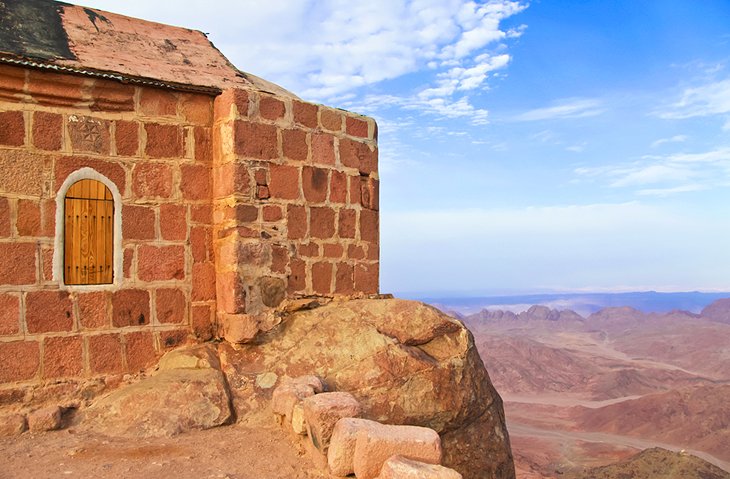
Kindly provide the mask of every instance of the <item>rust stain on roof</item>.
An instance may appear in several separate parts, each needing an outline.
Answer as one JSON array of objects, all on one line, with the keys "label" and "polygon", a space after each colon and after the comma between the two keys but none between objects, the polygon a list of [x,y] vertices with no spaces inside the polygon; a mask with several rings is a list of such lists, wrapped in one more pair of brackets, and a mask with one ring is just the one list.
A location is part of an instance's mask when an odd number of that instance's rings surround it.
[{"label": "rust stain on roof", "polygon": [[221,90],[233,87],[252,87],[282,95],[294,97],[291,93],[279,86],[238,70],[200,31],[152,22],[94,9],[48,0],[0,0],[0,53],[74,69],[116,73],[126,77],[152,79],[167,83],[197,86]]}]

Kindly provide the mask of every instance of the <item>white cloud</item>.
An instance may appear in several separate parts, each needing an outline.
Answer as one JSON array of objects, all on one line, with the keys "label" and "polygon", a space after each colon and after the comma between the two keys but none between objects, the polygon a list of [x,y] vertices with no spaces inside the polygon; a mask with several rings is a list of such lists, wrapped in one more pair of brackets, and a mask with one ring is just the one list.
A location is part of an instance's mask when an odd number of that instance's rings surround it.
[{"label": "white cloud", "polygon": [[573,145],[566,147],[566,150],[571,152],[580,153],[584,151],[586,146],[585,142],[584,144]]},{"label": "white cloud", "polygon": [[699,86],[685,89],[680,100],[659,112],[658,117],[666,119],[682,119],[730,113],[730,78],[725,80],[715,81]]},{"label": "white cloud", "polygon": [[730,147],[721,147],[710,151],[695,153],[677,153],[666,155],[646,155],[639,162],[600,166],[577,168],[574,172],[581,177],[602,180],[611,188],[637,188],[636,194],[644,196],[669,196],[675,194],[727,187],[730,183]]},{"label": "white cloud", "polygon": [[707,189],[707,186],[703,185],[695,184],[689,184],[670,188],[656,188],[644,189],[637,191],[637,194],[644,196],[652,196],[663,197],[670,196],[675,194],[688,192],[701,191]]},{"label": "white cloud", "polygon": [[652,149],[668,143],[675,143],[684,142],[688,139],[688,135],[676,135],[669,138],[664,138],[654,141],[651,145]]},{"label": "white cloud", "polygon": [[343,97],[364,87],[412,73],[424,74],[423,86],[395,101],[371,106],[402,106],[449,118],[471,116],[474,124],[485,124],[487,111],[474,105],[464,93],[484,88],[491,72],[505,68],[511,58],[506,52],[492,53],[487,48],[520,35],[525,27],[503,32],[500,22],[528,7],[522,0],[492,0],[486,3],[467,0],[372,0],[365,2],[352,2],[348,0],[310,0],[261,2],[257,0],[220,0],[212,9],[209,1],[189,0],[183,4],[176,0],[129,0],[122,2],[111,0],[87,0],[88,6],[207,31],[218,48],[240,69],[279,84],[306,99],[344,106],[362,103],[362,99],[348,102]]},{"label": "white cloud", "polygon": [[562,119],[582,118],[600,115],[604,110],[600,101],[596,99],[585,99],[575,98],[573,99],[565,99],[552,106],[535,109],[522,113],[514,117],[514,121],[536,121]]}]

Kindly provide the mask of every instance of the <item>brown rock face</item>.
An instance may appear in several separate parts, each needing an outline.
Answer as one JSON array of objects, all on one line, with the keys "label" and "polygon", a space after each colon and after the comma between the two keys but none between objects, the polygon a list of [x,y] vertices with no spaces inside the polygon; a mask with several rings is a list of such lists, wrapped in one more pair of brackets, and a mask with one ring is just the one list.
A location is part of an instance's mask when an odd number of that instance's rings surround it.
[{"label": "brown rock face", "polygon": [[227,423],[231,417],[230,400],[225,377],[218,367],[217,356],[210,346],[204,345],[172,351],[160,361],[160,372],[139,382],[119,389],[98,401],[86,411],[83,426],[108,436],[153,437],[171,436],[194,429],[206,429]]},{"label": "brown rock face", "polygon": [[251,413],[257,403],[264,404],[270,391],[252,388],[249,381],[237,381],[235,377],[251,377],[272,372],[279,377],[315,374],[325,380],[328,390],[350,392],[363,406],[363,417],[384,423],[424,426],[435,430],[442,437],[443,465],[457,470],[467,479],[513,479],[515,475],[501,398],[493,388],[470,333],[461,323],[424,304],[412,301],[389,299],[385,300],[361,300],[332,304],[311,310],[292,313],[280,327],[259,338],[257,344],[242,345],[238,350],[224,347],[222,357],[240,417]]}]

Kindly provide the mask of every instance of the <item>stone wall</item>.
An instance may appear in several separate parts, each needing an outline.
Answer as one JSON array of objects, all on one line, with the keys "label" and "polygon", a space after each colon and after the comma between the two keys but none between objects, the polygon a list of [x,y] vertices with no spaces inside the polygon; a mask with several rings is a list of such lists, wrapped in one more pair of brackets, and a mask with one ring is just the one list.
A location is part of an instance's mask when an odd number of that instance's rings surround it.
[{"label": "stone wall", "polygon": [[374,121],[342,111],[257,92],[234,90],[222,93],[215,103],[213,188],[214,192],[214,231],[217,268],[218,315],[224,336],[231,341],[245,341],[261,330],[268,330],[279,321],[274,309],[288,296],[373,294],[378,292],[379,227],[378,223],[377,130]]},{"label": "stone wall", "polygon": [[[199,341],[222,335],[234,341],[248,340],[258,332],[273,327],[288,299],[304,296],[364,295],[378,292],[378,194],[376,126],[372,120],[349,113],[252,90],[229,90],[218,96],[144,87],[96,78],[0,65],[0,384],[35,384],[69,378],[101,377],[139,371],[151,364],[166,350],[187,341]],[[105,176],[118,189],[121,202],[121,261],[114,285],[67,287],[54,271],[54,242],[63,229],[56,226],[56,196],[69,175],[85,167]]]},{"label": "stone wall", "polygon": [[[153,363],[159,354],[185,341],[190,333],[202,338],[211,338],[215,297],[211,231],[211,128],[214,100],[209,96],[138,87],[112,81],[0,65],[0,306],[0,383],[44,380],[135,372]],[[62,287],[63,279],[54,277],[53,266],[57,191],[69,174],[87,166],[114,182],[122,198],[122,278],[117,285]]]}]

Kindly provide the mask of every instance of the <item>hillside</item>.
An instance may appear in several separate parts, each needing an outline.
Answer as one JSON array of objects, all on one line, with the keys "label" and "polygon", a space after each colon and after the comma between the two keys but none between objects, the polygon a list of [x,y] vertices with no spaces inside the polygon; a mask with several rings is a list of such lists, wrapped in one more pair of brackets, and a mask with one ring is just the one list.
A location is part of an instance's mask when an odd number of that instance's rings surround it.
[{"label": "hillside", "polygon": [[519,477],[530,478],[557,477],[566,472],[607,465],[643,450],[658,447],[677,450],[686,449],[724,469],[730,470],[730,338],[730,324],[723,321],[725,311],[730,310],[730,301],[720,299],[698,314],[675,310],[664,313],[646,313],[630,307],[607,307],[584,317],[570,310],[557,311],[541,306],[533,306],[520,313],[490,309],[465,317],[464,321],[474,333],[475,341],[493,380],[503,399]]},{"label": "hillside", "polygon": [[626,460],[607,466],[593,468],[580,473],[566,475],[567,479],[707,479],[730,479],[730,474],[709,463],[689,454],[669,451],[661,448],[650,448]]},{"label": "hillside", "polygon": [[686,445],[699,450],[706,451],[723,460],[730,461],[730,384],[720,386],[708,386],[687,390],[675,390],[664,393],[646,395],[640,398],[598,408],[578,408],[575,412],[576,425],[583,431],[598,431],[653,439],[673,444]]}]

